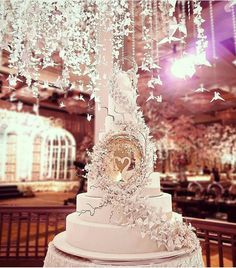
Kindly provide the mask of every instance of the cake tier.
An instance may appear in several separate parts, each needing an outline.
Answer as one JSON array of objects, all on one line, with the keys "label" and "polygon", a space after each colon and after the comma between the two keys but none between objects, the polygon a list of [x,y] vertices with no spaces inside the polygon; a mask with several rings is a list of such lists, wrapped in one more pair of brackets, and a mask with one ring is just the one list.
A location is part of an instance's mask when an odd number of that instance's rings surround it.
[{"label": "cake tier", "polygon": [[[160,189],[160,175],[158,172],[154,172],[152,173],[151,173],[148,179],[148,183],[147,184],[144,188],[142,194],[144,196],[157,196],[161,194]],[[104,194],[100,189],[95,187],[95,186],[91,180],[88,180],[88,190],[87,194],[92,197],[102,197]]]},{"label": "cake tier", "polygon": [[[84,193],[82,194],[78,194],[77,197],[77,205],[76,207],[78,218],[83,221],[87,221],[93,223],[103,223],[103,224],[107,223],[107,224],[111,223],[110,216],[112,215],[112,211],[113,209],[111,205],[104,206],[100,208],[96,209],[96,210],[95,214],[93,208],[98,207],[101,205],[102,199],[98,197],[92,197],[87,194],[88,193]],[[166,193],[161,193],[161,195],[157,196],[152,196],[148,197],[147,202],[157,210],[157,211],[162,210],[165,214],[166,212],[169,217],[171,217],[172,209],[172,204],[171,195]],[[114,218],[116,219],[120,216],[114,213]]]},{"label": "cake tier", "polygon": [[[67,216],[66,221],[66,241],[71,245],[80,249],[97,252],[103,253],[128,254],[134,254],[156,252],[164,251],[166,250],[164,246],[158,247],[155,241],[152,240],[147,237],[142,238],[139,229],[133,228],[132,229],[125,226],[116,225],[108,224],[104,224],[92,222],[88,222],[81,219],[76,212]],[[182,216],[173,212],[172,220],[177,220],[182,221]]]}]

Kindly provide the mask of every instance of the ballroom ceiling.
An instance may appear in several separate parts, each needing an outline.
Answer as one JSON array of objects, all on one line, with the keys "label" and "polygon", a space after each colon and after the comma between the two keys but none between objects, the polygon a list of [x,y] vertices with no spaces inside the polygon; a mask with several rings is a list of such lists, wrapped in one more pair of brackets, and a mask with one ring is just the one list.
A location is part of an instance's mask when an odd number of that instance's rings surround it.
[{"label": "ballroom ceiling", "polygon": [[[216,121],[231,122],[236,121],[236,63],[232,64],[236,59],[236,53],[234,49],[233,36],[232,18],[225,1],[214,1],[214,13],[215,41],[217,59],[212,59],[212,47],[209,8],[209,1],[202,1],[203,7],[204,26],[208,39],[208,58],[213,67],[202,67],[198,69],[192,78],[184,80],[175,78],[170,71],[173,60],[179,56],[181,52],[181,47],[177,44],[171,45],[164,45],[159,48],[159,58],[162,68],[160,71],[160,75],[163,82],[163,86],[155,86],[154,90],[156,95],[162,95],[164,102],[168,102],[177,107],[180,114],[192,115],[197,123],[202,122],[212,122]],[[55,84],[56,78],[60,72],[60,65],[55,68],[48,68],[41,73],[40,90],[40,107],[65,111],[71,113],[85,115],[92,112],[94,108],[94,104],[88,105],[89,95],[83,91],[78,82],[74,88],[68,88],[67,93],[61,91]],[[5,103],[16,103],[20,101],[29,106],[35,103],[36,99],[32,96],[32,91],[27,88],[24,78],[20,78],[13,90],[9,88],[7,79],[9,74],[15,71],[8,68],[8,55],[3,52],[0,70],[0,106],[4,107]],[[140,103],[144,103],[149,95],[149,90],[147,83],[150,77],[150,73],[139,70],[140,80],[139,78]],[[135,35],[136,41],[136,59],[139,65],[143,53],[142,49],[141,32],[139,25],[139,18],[137,14]],[[187,49],[190,54],[193,50],[194,38],[193,26],[189,19],[188,24],[188,34]],[[216,90],[226,101],[218,101],[210,102]],[[203,93],[195,92],[201,85],[209,91]],[[129,53],[131,44],[131,40],[127,40],[125,53]],[[71,78],[72,82],[79,81],[79,77],[73,76]],[[79,95],[83,97],[85,101],[78,99]],[[14,99],[11,99],[11,95],[14,90]],[[162,103],[155,103],[152,105],[162,105]],[[165,35],[160,34],[160,40]],[[45,85],[45,80],[49,83]],[[83,81],[85,85],[87,81]],[[63,105],[60,105],[63,101]]]}]

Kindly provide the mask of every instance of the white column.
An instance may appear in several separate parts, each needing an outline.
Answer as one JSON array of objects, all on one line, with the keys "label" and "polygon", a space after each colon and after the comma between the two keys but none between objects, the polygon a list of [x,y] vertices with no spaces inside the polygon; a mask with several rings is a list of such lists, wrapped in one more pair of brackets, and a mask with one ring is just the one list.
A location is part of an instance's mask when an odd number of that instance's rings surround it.
[{"label": "white column", "polygon": [[[101,80],[98,86],[100,90],[97,94],[97,95],[100,99],[101,107],[108,107],[109,87],[109,79],[111,79],[113,65],[112,58],[112,33],[110,32],[101,30],[99,34],[99,43],[102,45],[100,49],[99,56],[101,60],[97,66],[97,70],[99,74],[99,76]],[[95,143],[98,142],[99,138],[99,133],[104,130],[105,126],[104,127],[105,123],[106,111],[105,113],[103,108],[99,112],[98,106],[96,103],[95,108]]]},{"label": "white column", "polygon": [[61,153],[61,141],[62,137],[63,137],[61,133],[58,133],[58,142],[57,151],[56,168],[56,180],[59,180],[60,170]]}]

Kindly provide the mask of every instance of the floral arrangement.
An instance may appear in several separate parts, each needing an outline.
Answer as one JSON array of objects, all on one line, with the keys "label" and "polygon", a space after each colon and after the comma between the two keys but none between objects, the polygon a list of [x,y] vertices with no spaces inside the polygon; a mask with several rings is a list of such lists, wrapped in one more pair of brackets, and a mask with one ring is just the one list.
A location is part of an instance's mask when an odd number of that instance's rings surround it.
[{"label": "floral arrangement", "polygon": [[175,157],[172,162],[173,164],[174,165],[178,167],[178,168],[185,167],[189,164],[190,164],[189,158],[188,157],[186,153],[184,152],[177,152],[177,155],[176,153]]},{"label": "floral arrangement", "polygon": [[143,98],[140,102],[143,108],[145,119],[152,135],[156,141],[157,146],[160,150],[164,149],[167,156],[169,150],[175,150],[177,156],[173,163],[176,166],[189,164],[184,157],[180,157],[185,151],[188,156],[193,153],[198,155],[198,160],[213,159],[211,160],[218,159],[223,163],[234,164],[236,163],[236,127],[232,125],[223,125],[219,123],[212,124],[210,125],[196,124],[191,116],[183,115],[178,115],[179,113],[176,107],[165,102],[160,106],[151,102],[145,102]]},{"label": "floral arrangement", "polygon": [[118,198],[113,198],[112,203],[114,210],[119,212],[120,218],[113,221],[112,216],[111,219],[112,223],[113,223],[133,228],[135,227],[139,229],[142,237],[147,237],[157,243],[157,247],[163,246],[169,251],[180,249],[184,247],[193,250],[199,246],[199,244],[191,226],[183,223],[176,220],[170,222],[170,217],[161,211],[157,211],[151,206],[146,202],[146,198],[135,195],[128,197],[124,195]]},{"label": "floral arrangement", "polygon": [[204,138],[202,142],[203,153],[206,158],[209,157],[220,158],[222,163],[235,164],[236,162],[236,128],[233,126],[228,125],[224,126],[221,124],[217,123],[210,126],[206,127]]}]

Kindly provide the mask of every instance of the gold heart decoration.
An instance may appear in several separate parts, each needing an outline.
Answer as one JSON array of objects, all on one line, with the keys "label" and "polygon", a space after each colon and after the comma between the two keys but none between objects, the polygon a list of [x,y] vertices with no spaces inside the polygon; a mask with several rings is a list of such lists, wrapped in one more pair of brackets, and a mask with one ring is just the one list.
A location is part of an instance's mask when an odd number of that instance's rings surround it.
[{"label": "gold heart decoration", "polygon": [[130,166],[131,162],[130,158],[126,157],[120,158],[122,157],[115,157],[115,163],[121,173],[124,169],[128,170],[129,166]]}]

